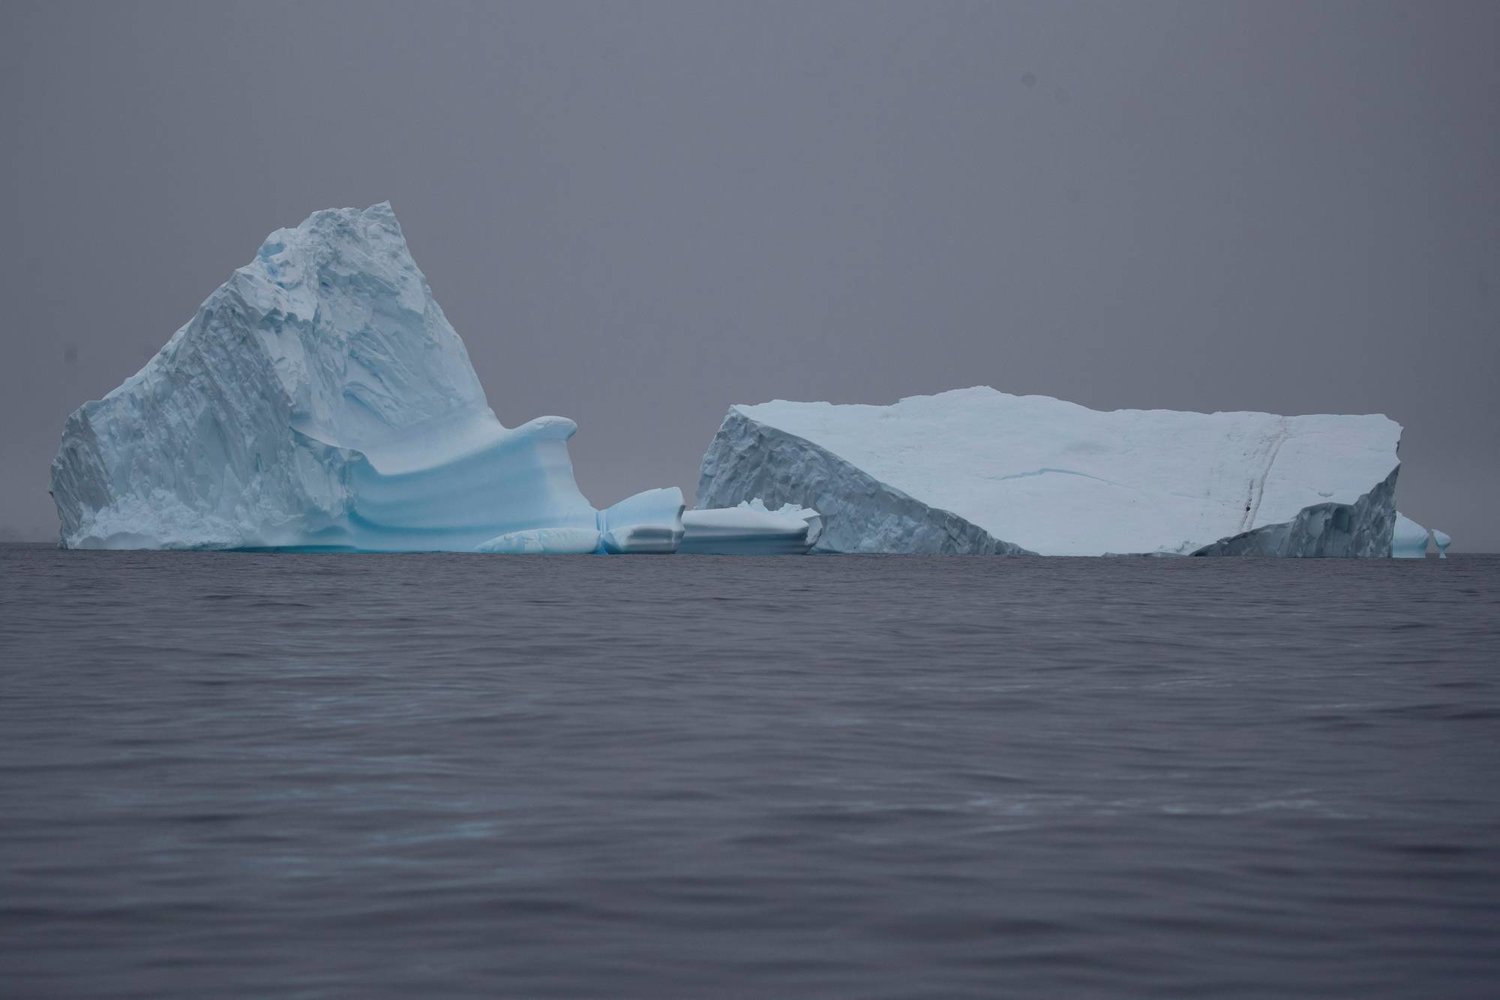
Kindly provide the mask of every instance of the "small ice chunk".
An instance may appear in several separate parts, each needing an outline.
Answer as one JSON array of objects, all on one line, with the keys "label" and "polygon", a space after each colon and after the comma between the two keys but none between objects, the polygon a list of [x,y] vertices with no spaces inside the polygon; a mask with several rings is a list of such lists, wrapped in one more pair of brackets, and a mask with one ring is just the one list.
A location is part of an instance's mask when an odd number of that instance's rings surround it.
[{"label": "small ice chunk", "polygon": [[1405,515],[1398,512],[1394,529],[1391,554],[1393,558],[1424,558],[1428,549],[1429,530]]},{"label": "small ice chunk", "polygon": [[604,550],[612,554],[671,554],[677,550],[684,536],[683,517],[684,503],[681,490],[675,487],[643,491],[599,512],[598,523]]},{"label": "small ice chunk", "polygon": [[822,517],[816,510],[788,503],[773,511],[758,497],[733,507],[687,511],[682,516],[684,532],[680,551],[691,554],[758,555],[804,554],[817,542],[822,530]]},{"label": "small ice chunk", "polygon": [[1438,550],[1440,558],[1446,558],[1446,552],[1452,541],[1451,536],[1441,530],[1432,529],[1432,538]]}]

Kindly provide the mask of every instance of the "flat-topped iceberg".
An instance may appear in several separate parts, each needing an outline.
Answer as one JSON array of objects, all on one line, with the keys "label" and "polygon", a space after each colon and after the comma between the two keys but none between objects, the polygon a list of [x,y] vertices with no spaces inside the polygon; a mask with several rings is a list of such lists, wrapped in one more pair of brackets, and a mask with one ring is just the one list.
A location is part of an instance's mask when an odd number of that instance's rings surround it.
[{"label": "flat-topped iceberg", "polygon": [[598,513],[577,488],[566,445],[577,426],[565,417],[544,416],[511,430],[496,419],[460,339],[444,316],[410,253],[389,203],[366,208],[318,211],[295,229],[277,230],[140,371],[102,399],[87,403],[69,417],[52,470],[52,487],[66,547],[139,548],[324,548],[357,550],[668,551],[681,536],[682,496],[677,489],[650,491]]},{"label": "flat-topped iceberg", "polygon": [[889,406],[778,402],[731,407],[703,460],[697,500],[701,506],[726,507],[754,497],[816,508],[824,520],[815,551],[1077,555],[1132,554],[1227,554],[1387,556],[1391,553],[1400,426],[1384,416],[1282,416],[1251,412],[1196,413],[1159,410],[1098,411],[1046,396],[1013,396],[985,386],[903,399]]}]

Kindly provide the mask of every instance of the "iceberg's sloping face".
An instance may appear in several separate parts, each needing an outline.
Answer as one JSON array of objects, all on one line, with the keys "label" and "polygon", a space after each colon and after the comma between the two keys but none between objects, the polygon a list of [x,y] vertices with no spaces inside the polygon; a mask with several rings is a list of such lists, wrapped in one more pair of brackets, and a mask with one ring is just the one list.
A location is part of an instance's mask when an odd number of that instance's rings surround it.
[{"label": "iceberg's sloping face", "polygon": [[318,212],[296,228],[273,232],[250,263],[235,272],[142,370],[102,399],[81,406],[68,420],[51,473],[63,544],[70,547],[323,547],[371,550],[469,550],[509,532],[569,528],[596,531],[596,513],[575,485],[566,443],[577,427],[562,417],[544,417],[509,431],[494,416],[461,341],[445,318],[409,251],[389,204]]},{"label": "iceberg's sloping face", "polygon": [[[803,505],[817,510],[822,517],[816,549],[829,552],[866,553],[981,554],[1024,554],[1024,549],[996,538],[952,512],[932,506],[878,479],[855,464],[805,438],[754,419],[745,412],[752,407],[732,407],[703,459],[698,490],[699,508],[729,508],[750,499],[763,498],[768,503]],[[686,540],[691,544],[695,533],[690,523]]]},{"label": "iceberg's sloping face", "polygon": [[[816,507],[826,521],[818,548],[836,551],[1017,553],[1068,555],[1151,553],[1189,554],[1211,549],[1290,555],[1386,555],[1390,552],[1399,425],[1383,416],[1281,416],[1259,413],[1193,413],[1159,410],[1098,411],[1045,396],[1017,396],[979,387],[904,399],[890,406],[784,402],[733,406],[703,460],[698,494],[700,506],[728,506],[753,496]],[[1221,544],[1246,535],[1252,538],[1235,546]]]}]

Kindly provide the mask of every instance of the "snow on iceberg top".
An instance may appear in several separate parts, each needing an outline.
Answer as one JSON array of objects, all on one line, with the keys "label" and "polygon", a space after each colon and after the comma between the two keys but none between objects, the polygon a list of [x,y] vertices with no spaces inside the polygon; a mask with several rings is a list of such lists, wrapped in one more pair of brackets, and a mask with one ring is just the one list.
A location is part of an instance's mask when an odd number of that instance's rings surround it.
[{"label": "snow on iceberg top", "polygon": [[809,441],[923,503],[958,514],[995,537],[1043,554],[1078,555],[1136,552],[1186,552],[1255,527],[1289,521],[1303,508],[1326,502],[1351,503],[1388,477],[1396,465],[1401,426],[1383,415],[1282,416],[1250,412],[1199,413],[1164,410],[1099,411],[1046,396],[1016,396],[981,386],[905,398],[890,406],[777,401],[734,407],[742,416]]}]

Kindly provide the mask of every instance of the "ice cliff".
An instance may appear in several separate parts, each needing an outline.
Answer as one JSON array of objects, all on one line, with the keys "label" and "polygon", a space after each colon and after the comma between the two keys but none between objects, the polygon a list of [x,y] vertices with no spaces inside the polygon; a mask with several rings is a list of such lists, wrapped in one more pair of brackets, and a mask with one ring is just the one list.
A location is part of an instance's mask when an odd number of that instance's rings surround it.
[{"label": "ice cliff", "polygon": [[596,512],[576,487],[566,444],[577,426],[563,417],[543,416],[512,430],[499,424],[462,345],[410,254],[389,203],[367,208],[322,211],[267,238],[251,263],[237,270],[139,372],[100,400],[87,403],[69,417],[51,472],[63,546],[117,548],[328,548],[361,550],[670,551],[681,537],[682,496],[676,489],[651,491]]},{"label": "ice cliff", "polygon": [[731,407],[702,461],[698,503],[723,508],[754,497],[817,508],[824,520],[815,551],[1077,555],[1130,554],[1252,554],[1298,556],[1390,556],[1401,426],[1383,416],[1282,416],[1251,412],[1099,411],[1045,396],[1017,396],[977,387],[903,399],[890,406],[778,402]]}]

